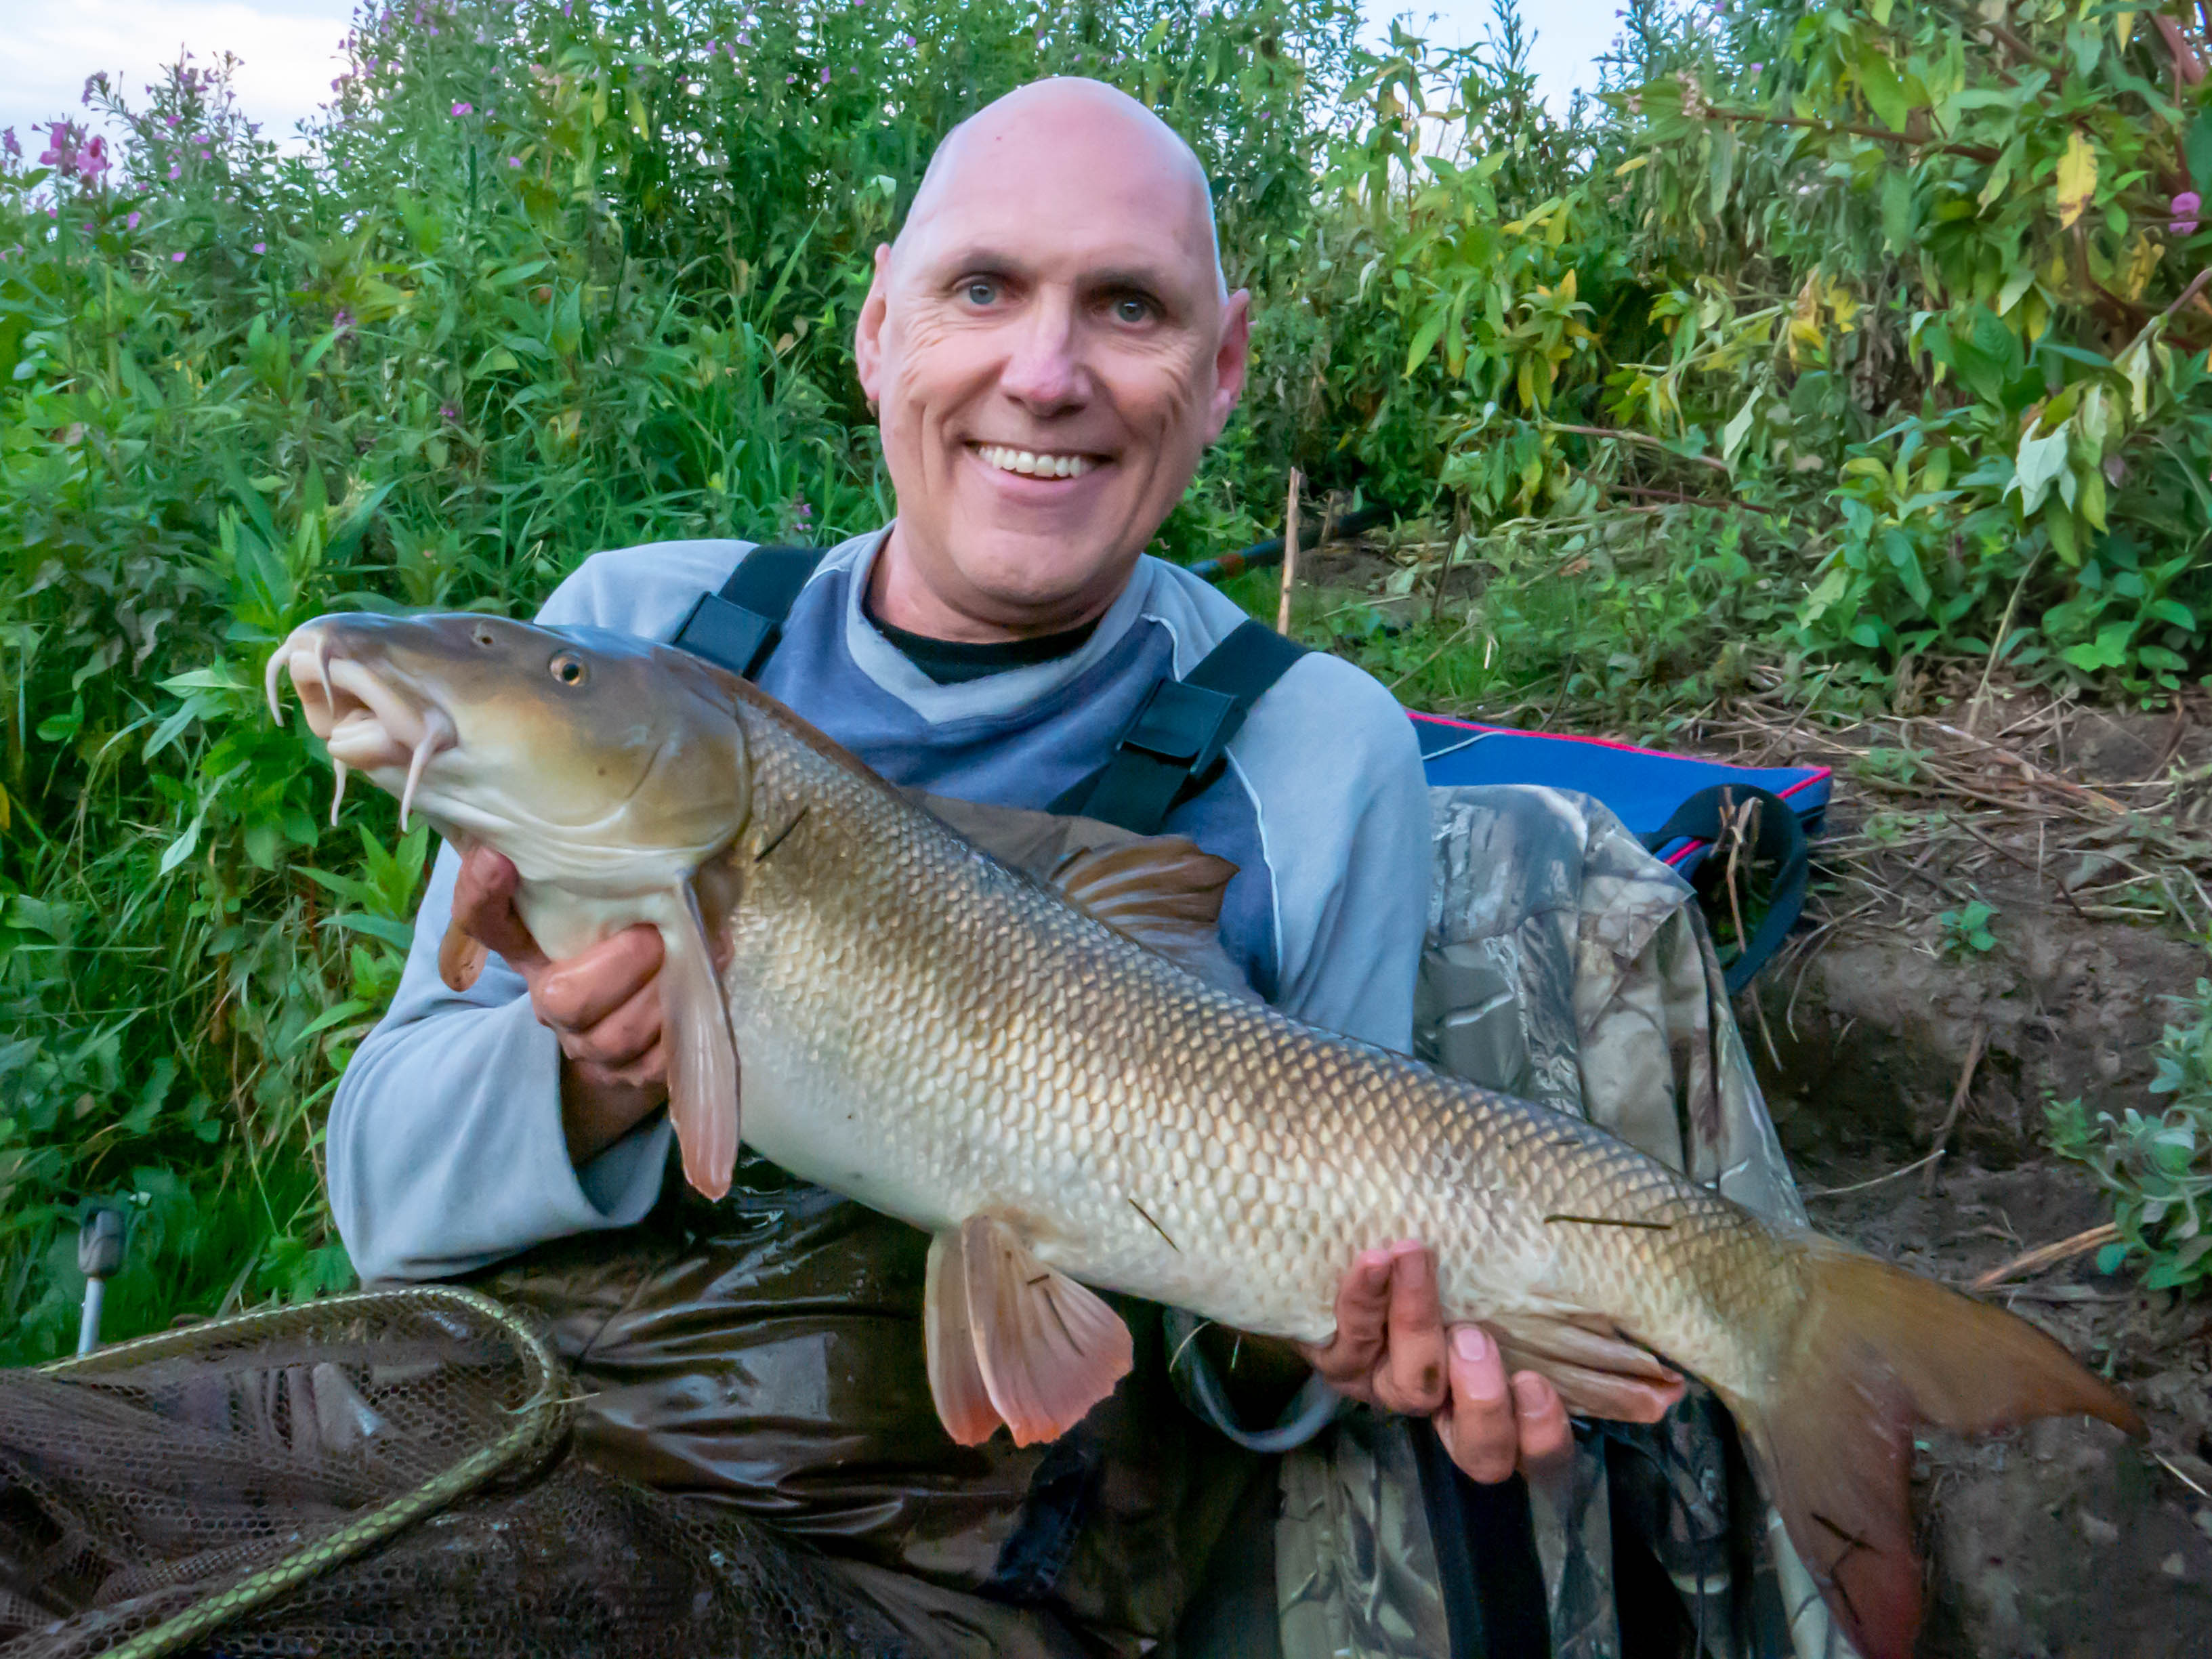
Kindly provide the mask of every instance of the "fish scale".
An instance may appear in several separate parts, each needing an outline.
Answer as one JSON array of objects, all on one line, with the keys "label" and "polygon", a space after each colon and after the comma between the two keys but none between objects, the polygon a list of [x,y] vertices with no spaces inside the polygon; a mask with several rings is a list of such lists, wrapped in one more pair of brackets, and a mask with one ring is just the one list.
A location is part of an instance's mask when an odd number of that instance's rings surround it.
[{"label": "fish scale", "polygon": [[[937,1233],[979,1212],[1018,1218],[1039,1260],[1085,1282],[1193,1309],[1242,1330],[1316,1340],[1330,1334],[1338,1280],[1358,1250],[1419,1237],[1436,1249],[1448,1317],[1460,1321],[1619,1305],[1629,1279],[1650,1283],[1654,1238],[1702,1271],[1623,1329],[1710,1378],[1729,1381],[1729,1317],[1751,1306],[1789,1307],[1788,1268],[1745,1212],[1581,1122],[1447,1077],[1377,1048],[1304,1027],[1261,1006],[1211,988],[977,852],[953,831],[773,718],[748,709],[744,726],[759,842],[805,811],[765,860],[744,872],[724,977],[744,1067],[742,1107],[746,1139],[773,1161]],[[859,1103],[872,1129],[864,1141],[823,1143],[816,1125]],[[1543,1219],[1547,1214],[1647,1221],[1669,1231]]]}]

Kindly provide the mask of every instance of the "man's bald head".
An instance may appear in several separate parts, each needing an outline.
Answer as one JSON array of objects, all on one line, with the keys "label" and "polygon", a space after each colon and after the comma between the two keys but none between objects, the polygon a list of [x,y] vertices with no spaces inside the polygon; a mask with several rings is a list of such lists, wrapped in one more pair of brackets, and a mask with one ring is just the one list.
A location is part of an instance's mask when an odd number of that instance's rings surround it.
[{"label": "man's bald head", "polygon": [[1135,100],[1097,82],[1064,78],[1029,85],[995,101],[951,133],[937,151],[896,245],[878,249],[876,276],[855,331],[861,385],[878,408],[885,462],[898,495],[898,519],[868,578],[873,614],[901,628],[945,640],[1016,637],[1060,631],[1097,617],[1127,586],[1140,553],[1187,487],[1241,393],[1249,344],[1248,296],[1224,292],[1205,173],[1188,145]]},{"label": "man's bald head", "polygon": [[1151,172],[1160,186],[1162,201],[1200,225],[1218,296],[1226,299],[1228,289],[1221,269],[1211,186],[1202,165],[1188,143],[1146,105],[1105,82],[1066,76],[1038,81],[1008,92],[954,128],[937,146],[891,251],[894,259],[956,191],[955,179],[966,169],[978,169],[988,179],[999,158],[1044,144],[1114,168]]}]

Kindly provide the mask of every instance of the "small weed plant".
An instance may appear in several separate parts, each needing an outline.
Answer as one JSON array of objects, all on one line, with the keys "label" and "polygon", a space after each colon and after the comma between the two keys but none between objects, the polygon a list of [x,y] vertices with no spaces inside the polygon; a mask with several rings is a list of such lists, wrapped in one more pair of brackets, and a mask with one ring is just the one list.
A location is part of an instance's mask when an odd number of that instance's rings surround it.
[{"label": "small weed plant", "polygon": [[2093,1121],[2078,1098],[2047,1107],[2049,1140],[2057,1152],[2083,1165],[2112,1200],[2118,1237],[2098,1255],[2099,1270],[2110,1273],[2130,1262],[2139,1266],[2146,1286],[2201,1293],[2212,1285],[2212,981],[2199,980],[2192,997],[2172,999],[2189,1015],[2186,1023],[2167,1026],[2156,1048],[2152,1094],[2169,1097],[2162,1111],[2148,1114],[2130,1107],[2118,1116],[2100,1111]]}]

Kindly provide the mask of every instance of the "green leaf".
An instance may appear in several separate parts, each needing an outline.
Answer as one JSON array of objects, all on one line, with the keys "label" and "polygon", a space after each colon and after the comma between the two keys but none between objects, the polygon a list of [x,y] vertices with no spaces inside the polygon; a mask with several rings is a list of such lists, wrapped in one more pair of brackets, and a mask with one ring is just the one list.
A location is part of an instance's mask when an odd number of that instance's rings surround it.
[{"label": "green leaf", "polygon": [[2037,513],[2051,487],[2069,470],[2069,435],[2063,426],[2041,438],[2034,435],[2033,427],[2023,434],[2015,458],[2015,476],[2012,488],[2019,489],[2022,496],[2021,514],[2027,518]]},{"label": "green leaf", "polygon": [[1893,131],[1904,131],[1910,119],[1911,103],[1887,58],[1876,47],[1870,46],[1858,60],[1856,70],[1858,85],[1874,114]]},{"label": "green leaf", "polygon": [[333,914],[321,924],[326,928],[364,933],[404,950],[411,948],[414,935],[411,925],[388,918],[356,912]]}]

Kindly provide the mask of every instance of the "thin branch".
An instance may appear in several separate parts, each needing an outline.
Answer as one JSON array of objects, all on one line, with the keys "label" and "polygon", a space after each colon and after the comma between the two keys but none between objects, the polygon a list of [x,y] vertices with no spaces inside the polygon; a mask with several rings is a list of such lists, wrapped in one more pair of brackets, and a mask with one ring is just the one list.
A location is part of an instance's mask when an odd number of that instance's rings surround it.
[{"label": "thin branch", "polygon": [[1859,124],[1829,122],[1817,119],[1712,106],[1703,111],[1703,118],[1747,122],[1806,129],[1823,133],[1856,136],[1934,154],[1954,155],[1986,164],[1995,164],[2002,152],[1993,147],[1948,142],[1932,143],[1912,135]]},{"label": "thin branch", "polygon": [[1547,421],[1546,430],[1600,438],[1614,439],[1653,447],[1680,460],[1705,466],[1730,477],[1730,470],[1726,462],[1711,457],[1687,454],[1675,449],[1662,440],[1651,435],[1630,430]]}]

